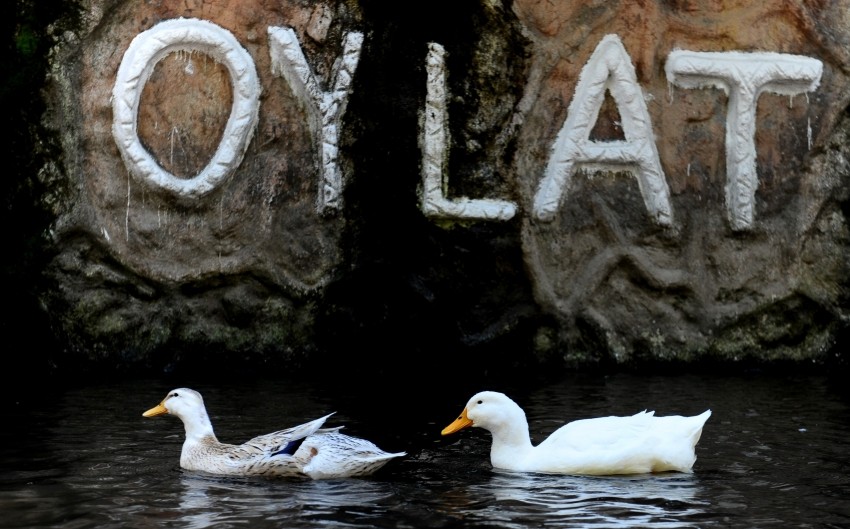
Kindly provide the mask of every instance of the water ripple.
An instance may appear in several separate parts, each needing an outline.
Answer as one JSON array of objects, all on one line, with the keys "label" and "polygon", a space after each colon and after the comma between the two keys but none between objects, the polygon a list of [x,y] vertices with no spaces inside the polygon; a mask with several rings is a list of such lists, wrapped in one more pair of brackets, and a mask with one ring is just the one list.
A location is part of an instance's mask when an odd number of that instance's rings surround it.
[{"label": "water ripple", "polygon": [[[326,481],[225,478],[183,471],[177,466],[184,432],[178,422],[168,419],[150,421],[139,416],[169,388],[151,394],[150,382],[112,384],[63,392],[47,405],[0,417],[8,427],[0,432],[0,510],[3,528],[107,529],[128,527],[340,529],[520,529],[544,527],[612,528],[628,527],[657,528],[850,526],[850,461],[846,440],[850,434],[850,403],[818,377],[748,379],[688,377],[617,377],[568,379],[548,386],[527,388],[517,396],[526,404],[532,436],[537,442],[565,421],[591,416],[634,413],[635,401],[661,414],[694,413],[709,407],[714,411],[698,447],[694,473],[609,477],[562,476],[495,471],[489,464],[489,434],[473,428],[447,439],[439,435],[440,427],[458,411],[455,404],[446,407],[445,417],[409,420],[406,427],[394,423],[388,432],[384,414],[364,421],[356,395],[311,394],[282,381],[230,387],[209,394],[209,405],[220,439],[231,442],[261,433],[270,425],[284,427],[333,407],[331,401],[343,402],[358,414],[337,417],[353,433],[392,444],[410,454],[371,478]],[[279,406],[264,403],[270,393],[279,397]],[[421,410],[437,405],[431,401],[417,404]],[[255,399],[258,405],[245,407],[245,400]]]},{"label": "water ripple", "polygon": [[590,528],[632,525],[643,527],[692,527],[704,513],[708,502],[700,499],[700,491],[697,478],[691,475],[656,475],[621,477],[593,477],[495,472],[489,481],[470,487],[466,492],[470,497],[479,499],[470,502],[471,509],[468,513],[483,522],[498,521],[506,527],[526,527],[537,524],[570,523]]}]

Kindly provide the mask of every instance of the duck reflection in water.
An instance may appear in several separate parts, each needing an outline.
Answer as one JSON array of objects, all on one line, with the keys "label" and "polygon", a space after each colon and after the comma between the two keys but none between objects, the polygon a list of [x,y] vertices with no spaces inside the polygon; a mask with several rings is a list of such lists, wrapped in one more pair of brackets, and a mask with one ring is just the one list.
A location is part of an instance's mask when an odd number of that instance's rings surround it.
[{"label": "duck reflection in water", "polygon": [[709,503],[701,498],[698,479],[695,475],[679,474],[624,476],[574,476],[533,474],[495,470],[491,482],[477,487],[486,489],[494,498],[494,513],[505,521],[519,522],[517,527],[541,524],[562,523],[566,520],[580,522],[585,527],[638,526],[647,528],[692,526],[704,513]]},{"label": "duck reflection in water", "polygon": [[340,521],[366,507],[372,512],[379,511],[382,504],[393,503],[394,491],[387,483],[373,481],[340,479],[330,480],[277,482],[255,477],[225,477],[193,472],[181,471],[182,493],[178,511],[180,521],[187,527],[197,529],[250,520],[266,522],[276,520],[289,524],[292,520],[311,518]]}]

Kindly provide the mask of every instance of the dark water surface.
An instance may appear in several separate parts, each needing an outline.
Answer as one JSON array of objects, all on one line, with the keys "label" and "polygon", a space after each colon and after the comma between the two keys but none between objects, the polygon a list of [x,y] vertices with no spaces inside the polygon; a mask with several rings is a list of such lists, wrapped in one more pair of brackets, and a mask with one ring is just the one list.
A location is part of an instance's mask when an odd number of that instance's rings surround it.
[{"label": "dark water surface", "polygon": [[[850,403],[847,389],[816,375],[766,375],[729,377],[612,375],[607,377],[576,376],[532,386],[458,388],[445,379],[425,386],[396,381],[383,387],[316,385],[269,380],[231,383],[195,381],[125,381],[54,390],[29,388],[42,398],[27,393],[0,411],[4,426],[0,435],[0,527],[136,527],[437,528],[460,527],[647,527],[850,527]],[[501,390],[513,397],[527,412],[534,443],[568,420],[654,409],[658,415],[696,414],[710,407],[713,411],[698,447],[694,473],[611,477],[554,476],[493,471],[489,462],[490,434],[474,428],[443,439],[439,431],[456,417],[469,397],[478,389]],[[369,478],[324,481],[221,478],[183,471],[178,467],[183,427],[175,417],[143,418],[140,413],[159,402],[172,387],[184,385],[202,391],[219,440],[236,443],[336,411],[328,425],[345,425],[345,432],[370,439],[386,450],[409,452]]]}]

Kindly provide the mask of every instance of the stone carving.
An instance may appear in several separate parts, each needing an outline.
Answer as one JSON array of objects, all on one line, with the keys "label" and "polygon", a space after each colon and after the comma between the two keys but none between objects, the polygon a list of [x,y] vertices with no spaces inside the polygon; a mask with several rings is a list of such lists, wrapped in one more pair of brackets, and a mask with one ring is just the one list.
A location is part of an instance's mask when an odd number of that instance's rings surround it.
[{"label": "stone carving", "polygon": [[755,138],[756,130],[756,107],[759,96],[764,92],[792,96],[816,90],[820,82],[823,66],[820,60],[797,55],[773,53],[713,52],[697,52],[677,50],[671,52],[665,65],[668,81],[677,86],[688,88],[720,88],[729,97],[726,124],[726,161],[727,169],[726,198],[729,221],[734,230],[744,230],[753,227],[755,192],[758,185]]},{"label": "stone carving", "polygon": [[30,92],[43,97],[41,157],[29,190],[47,190],[35,209],[51,214],[37,230],[26,224],[34,241],[48,234],[39,300],[65,348],[89,359],[161,366],[199,357],[224,363],[253,359],[293,368],[327,350],[338,359],[355,345],[394,361],[399,350],[437,366],[446,356],[467,358],[486,369],[499,360],[515,365],[715,358],[822,359],[847,328],[848,239],[848,49],[847,0],[819,3],[791,0],[780,5],[724,0],[713,2],[598,3],[525,1],[457,3],[450,14],[427,6],[404,18],[376,2],[261,1],[225,2],[128,2],[88,0],[80,18],[50,28],[47,84]]},{"label": "stone carving", "polygon": [[517,208],[513,202],[500,200],[459,198],[450,199],[445,196],[449,178],[447,174],[449,139],[448,117],[446,107],[446,82],[445,49],[437,43],[430,43],[426,61],[427,75],[427,92],[424,112],[422,117],[420,142],[422,151],[422,190],[420,204],[421,209],[427,217],[448,219],[509,220],[514,216]]},{"label": "stone carving", "polygon": [[[631,60],[617,35],[608,35],[603,38],[582,70],[566,119],[553,146],[545,174],[534,197],[534,212],[537,220],[552,221],[563,197],[568,190],[573,173],[580,167],[591,169],[617,171],[626,168],[635,172],[647,210],[662,225],[672,224],[672,213],[668,188],[655,144],[650,118]],[[620,113],[625,141],[594,142],[589,138],[604,99],[606,91],[610,91]]]},{"label": "stone carving", "polygon": [[363,41],[363,33],[351,32],[345,36],[342,54],[333,69],[329,92],[323,91],[320,86],[304,56],[295,33],[291,28],[269,27],[269,50],[273,74],[283,77],[307,108],[311,130],[321,151],[321,180],[317,206],[320,213],[340,209],[342,201],[343,176],[337,160],[338,151],[339,131],[351,88],[351,83],[356,70]]},{"label": "stone carving", "polygon": [[[182,196],[197,197],[210,191],[231,173],[239,164],[251,139],[258,119],[260,87],[253,60],[230,32],[211,22],[203,20],[179,18],[162,22],[135,37],[124,54],[113,88],[113,136],[129,171],[142,180]],[[156,64],[167,55],[175,52],[193,53],[198,52],[206,54],[225,65],[231,76],[233,95],[232,109],[219,146],[209,162],[196,176],[186,179],[179,178],[165,170],[140,141],[137,130],[137,119],[142,91]]]}]

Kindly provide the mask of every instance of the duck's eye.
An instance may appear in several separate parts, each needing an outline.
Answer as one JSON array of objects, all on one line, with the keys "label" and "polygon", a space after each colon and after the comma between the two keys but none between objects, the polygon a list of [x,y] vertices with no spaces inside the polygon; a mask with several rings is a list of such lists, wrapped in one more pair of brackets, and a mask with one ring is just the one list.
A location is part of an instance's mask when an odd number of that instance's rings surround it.
[{"label": "duck's eye", "polygon": [[177,392],[173,392],[175,393],[172,393],[171,397],[179,397],[179,394]]},{"label": "duck's eye", "polygon": [[478,402],[477,400],[477,404],[483,404],[483,400],[479,400]]}]

